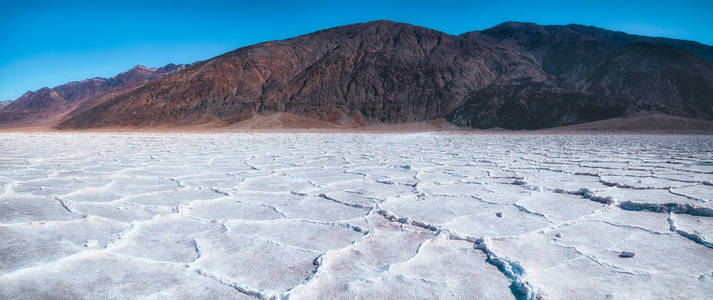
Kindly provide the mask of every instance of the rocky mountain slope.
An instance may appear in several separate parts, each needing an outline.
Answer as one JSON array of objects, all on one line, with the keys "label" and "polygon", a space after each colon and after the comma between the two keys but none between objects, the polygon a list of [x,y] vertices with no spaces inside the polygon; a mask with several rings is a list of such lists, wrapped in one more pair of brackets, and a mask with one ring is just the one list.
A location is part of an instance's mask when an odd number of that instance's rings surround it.
[{"label": "rocky mountain slope", "polygon": [[508,60],[519,60],[515,53],[495,53],[487,45],[417,26],[383,21],[338,27],[287,40],[264,43],[239,49],[193,66],[185,71],[150,84],[126,94],[82,114],[62,124],[63,127],[81,128],[130,125],[135,126],[205,122],[234,123],[253,117],[256,113],[285,112],[356,126],[372,122],[384,122],[393,123],[438,118],[452,111],[469,92],[482,87],[527,65],[527,60],[512,65]]},{"label": "rocky mountain slope", "polygon": [[139,65],[126,72],[121,73],[108,79],[99,77],[76,82],[72,82],[52,88],[46,87],[36,91],[29,91],[16,100],[11,102],[0,110],[0,125],[6,125],[20,124],[24,125],[56,122],[66,116],[71,116],[75,113],[82,112],[91,107],[124,92],[146,83],[183,70],[188,65],[180,65],[170,64],[159,68],[148,68]]},{"label": "rocky mountain slope", "polygon": [[60,124],[59,128],[91,128],[125,126],[178,126],[194,124],[228,125],[244,121],[258,114],[289,113],[351,127],[380,123],[397,123],[428,120],[443,117],[455,124],[480,128],[500,127],[512,129],[531,129],[559,126],[650,112],[702,119],[713,119],[713,67],[710,62],[712,47],[693,42],[637,36],[579,25],[553,26],[508,22],[487,30],[471,32],[456,36],[412,25],[387,21],[376,21],[328,29],[286,40],[268,42],[242,48],[194,65],[180,72],[119,95]]},{"label": "rocky mountain slope", "polygon": [[692,42],[638,36],[579,25],[555,26],[542,26],[534,24],[508,22],[484,31],[467,33],[461,36],[472,40],[485,41],[502,48],[515,49],[532,60],[539,68],[548,74],[548,80],[544,82],[525,79],[514,84],[497,82],[468,96],[463,105],[447,116],[448,120],[457,124],[483,128],[500,127],[516,129],[553,127],[647,112],[658,112],[676,116],[703,119],[713,119],[713,66],[701,57],[710,59],[711,47]]}]

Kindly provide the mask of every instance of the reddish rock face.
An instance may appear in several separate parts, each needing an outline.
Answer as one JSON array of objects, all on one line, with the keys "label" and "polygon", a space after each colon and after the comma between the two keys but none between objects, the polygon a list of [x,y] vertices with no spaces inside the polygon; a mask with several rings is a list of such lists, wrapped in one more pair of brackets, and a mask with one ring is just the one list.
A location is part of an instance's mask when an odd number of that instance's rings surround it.
[{"label": "reddish rock face", "polygon": [[160,124],[179,125],[206,122],[232,123],[248,119],[257,113],[284,112],[340,123],[356,124],[409,122],[439,118],[454,110],[471,91],[480,89],[496,81],[509,82],[525,75],[534,80],[544,80],[547,76],[528,59],[508,49],[496,49],[487,43],[450,35],[425,28],[386,21],[377,21],[334,28],[287,40],[264,43],[239,49],[193,66],[184,71],[120,96],[61,124],[62,128],[83,128],[113,126],[148,126]]},{"label": "reddish rock face", "polygon": [[29,91],[16,100],[0,108],[0,125],[53,123],[67,115],[72,115],[73,110],[83,111],[112,97],[146,83],[185,69],[186,65],[169,64],[163,67],[150,69],[143,66],[137,66],[128,71],[107,79],[99,77],[61,85],[51,89],[46,87],[33,92]]},{"label": "reddish rock face", "polygon": [[525,23],[506,23],[487,30],[455,36],[421,27],[386,21],[376,21],[333,28],[290,39],[263,43],[239,49],[194,65],[180,72],[118,95],[61,123],[59,128],[90,128],[120,126],[188,125],[201,123],[228,124],[244,121],[259,113],[284,112],[341,124],[393,123],[427,120],[443,117],[456,124],[481,128],[498,127],[514,129],[530,129],[572,124],[651,111],[704,119],[713,119],[713,49],[694,42],[636,36],[578,25],[547,26]]}]

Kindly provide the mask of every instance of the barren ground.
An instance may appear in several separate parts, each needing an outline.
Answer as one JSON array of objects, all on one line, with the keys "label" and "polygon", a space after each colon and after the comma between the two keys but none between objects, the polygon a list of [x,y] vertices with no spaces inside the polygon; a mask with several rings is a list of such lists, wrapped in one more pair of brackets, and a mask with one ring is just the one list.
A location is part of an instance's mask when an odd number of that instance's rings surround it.
[{"label": "barren ground", "polygon": [[713,136],[490,134],[414,133],[406,134],[334,133],[75,133],[20,132],[0,135],[0,299],[44,298],[259,298],[282,297],[300,299],[462,298],[493,299],[523,298],[568,299],[712,299],[713,287]]}]

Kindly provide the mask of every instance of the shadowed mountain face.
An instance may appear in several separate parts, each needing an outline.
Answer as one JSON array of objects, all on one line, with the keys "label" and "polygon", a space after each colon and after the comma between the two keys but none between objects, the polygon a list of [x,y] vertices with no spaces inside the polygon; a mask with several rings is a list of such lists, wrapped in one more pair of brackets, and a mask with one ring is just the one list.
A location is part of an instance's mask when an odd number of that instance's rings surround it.
[{"label": "shadowed mountain face", "polygon": [[[661,112],[671,115],[713,120],[713,66],[700,57],[711,57],[712,47],[693,42],[637,36],[580,25],[554,26],[542,26],[534,24],[508,22],[484,31],[467,33],[461,36],[469,39],[488,42],[499,47],[513,49],[530,58],[548,77],[545,83],[526,80],[513,84],[497,82],[483,89],[475,91],[466,98],[463,104],[445,118],[456,124],[482,128],[499,127],[514,129],[528,129],[560,126],[648,112]],[[697,57],[687,49],[701,55]]]},{"label": "shadowed mountain face", "polygon": [[480,128],[499,127],[514,129],[531,129],[573,124],[652,111],[678,116],[713,119],[713,67],[708,61],[713,57],[711,47],[693,42],[637,36],[578,25],[552,26],[508,22],[490,29],[455,36],[420,27],[385,20],[333,28],[286,40],[269,42],[242,48],[194,65],[180,72],[119,95],[60,124],[59,128],[91,128],[121,126],[191,125],[201,123],[225,125],[246,120],[259,113],[284,112],[329,121],[346,126],[428,120],[443,117],[456,124]]},{"label": "shadowed mountain face", "polygon": [[132,89],[143,84],[185,69],[186,65],[170,64],[160,68],[147,68],[143,66],[137,66],[128,71],[107,79],[99,77],[76,82],[71,82],[51,89],[46,87],[33,92],[29,91],[15,101],[9,103],[4,107],[0,107],[0,125],[4,125],[17,123],[24,124],[54,123],[66,115],[71,116],[75,109],[78,113],[121,93]]}]

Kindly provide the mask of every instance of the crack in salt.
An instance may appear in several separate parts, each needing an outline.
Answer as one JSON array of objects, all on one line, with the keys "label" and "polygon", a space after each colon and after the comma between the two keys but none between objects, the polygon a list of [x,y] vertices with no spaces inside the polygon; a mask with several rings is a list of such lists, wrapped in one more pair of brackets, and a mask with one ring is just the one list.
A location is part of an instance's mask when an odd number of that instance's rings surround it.
[{"label": "crack in salt", "polygon": [[201,258],[202,254],[200,248],[196,239],[195,238],[191,238],[191,242],[196,255],[196,257],[194,260],[194,262],[199,259]]},{"label": "crack in salt", "polygon": [[523,206],[517,203],[513,203],[512,205],[517,208],[518,208],[518,210],[525,213],[530,214],[544,218],[547,221],[552,224],[556,224],[557,223],[548,218],[545,214],[537,212],[530,210]]},{"label": "crack in salt", "polygon": [[78,215],[82,217],[83,218],[87,218],[88,216],[89,215],[77,212],[76,212],[70,208],[67,204],[65,200],[64,200],[59,197],[55,196],[55,200],[57,200],[63,209],[64,209],[71,214]]},{"label": "crack in salt", "polygon": [[365,233],[362,237],[353,241],[349,244],[344,247],[338,249],[325,251],[313,260],[314,267],[311,274],[300,283],[297,285],[289,289],[280,296],[281,299],[288,300],[295,291],[305,288],[316,278],[322,274],[322,266],[324,265],[324,261],[329,253],[334,253],[342,251],[342,250],[354,247],[364,240],[372,236],[374,231],[370,230]]},{"label": "crack in salt", "polygon": [[322,193],[317,196],[322,198],[339,204],[344,205],[355,208],[364,209],[370,209],[373,207],[371,206],[366,206],[355,203],[351,203],[343,201],[330,197],[323,193]]},{"label": "crack in salt", "polygon": [[713,242],[708,241],[702,236],[696,232],[692,233],[683,230],[678,228],[675,223],[673,212],[669,212],[667,220],[670,226],[670,230],[698,244],[705,246],[705,247],[713,249]]},{"label": "crack in salt", "polygon": [[202,276],[213,280],[219,283],[219,284],[227,286],[232,288],[243,294],[256,298],[261,299],[269,299],[259,291],[252,290],[241,286],[237,283],[233,281],[208,272],[202,269],[193,267],[189,267],[189,269]]},{"label": "crack in salt", "polygon": [[703,199],[687,195],[686,194],[674,191],[672,187],[671,189],[668,189],[669,193],[673,194],[674,195],[684,197],[688,199],[697,201],[705,203],[707,203],[707,201]]},{"label": "crack in salt", "polygon": [[713,217],[713,209],[706,207],[702,207],[687,203],[665,203],[661,204],[651,203],[645,203],[630,201],[623,201],[618,206],[622,209],[632,211],[640,211],[645,210],[657,213],[667,213],[672,212],[678,214],[686,214],[694,216]]},{"label": "crack in salt", "polygon": [[473,243],[476,249],[480,250],[485,253],[488,258],[487,262],[497,267],[512,283],[511,290],[517,299],[524,299],[531,300],[538,299],[540,296],[532,284],[525,279],[525,270],[521,267],[519,263],[497,255],[487,247],[486,240],[487,237],[480,237],[478,238],[460,234],[447,228],[422,222],[404,217],[400,217],[382,208],[378,208],[377,213],[381,215],[389,221],[412,225],[430,230],[439,234],[443,233],[452,239],[465,241]]}]

